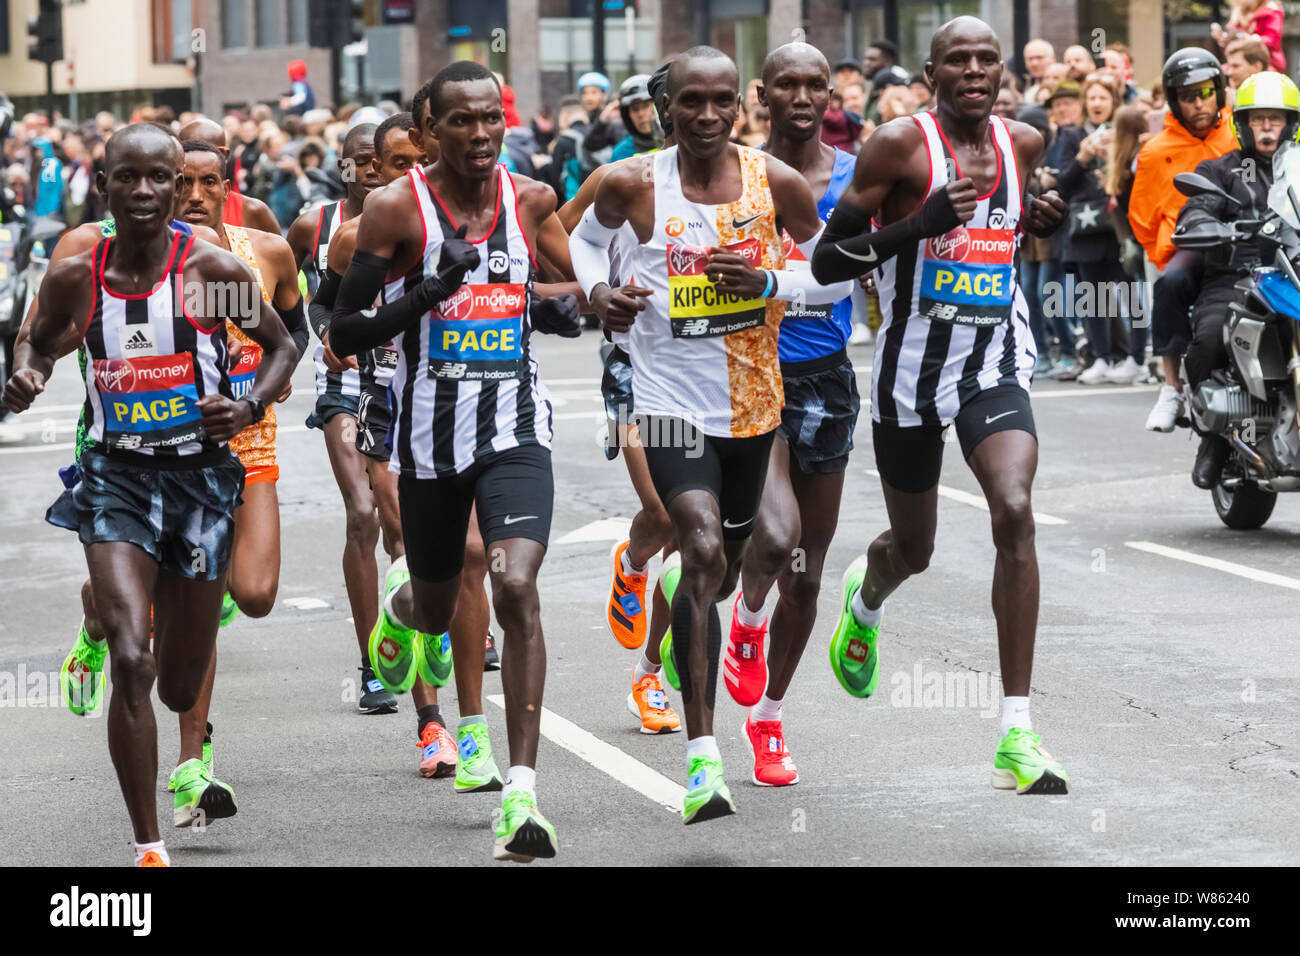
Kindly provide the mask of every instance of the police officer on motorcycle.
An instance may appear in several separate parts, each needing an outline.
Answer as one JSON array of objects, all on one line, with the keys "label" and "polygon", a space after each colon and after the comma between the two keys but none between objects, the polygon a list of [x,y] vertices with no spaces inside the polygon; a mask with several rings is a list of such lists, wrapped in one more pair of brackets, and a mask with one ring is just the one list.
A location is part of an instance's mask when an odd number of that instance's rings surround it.
[{"label": "police officer on motorcycle", "polygon": [[[1241,148],[1202,162],[1195,169],[1240,203],[1238,207],[1214,193],[1190,197],[1179,214],[1173,240],[1177,247],[1180,236],[1240,220],[1264,219],[1268,214],[1268,194],[1274,180],[1274,156],[1284,144],[1295,143],[1300,135],[1300,90],[1286,74],[1266,71],[1249,77],[1238,90],[1232,116],[1233,128]],[[1236,295],[1232,286],[1260,263],[1263,252],[1255,242],[1234,242],[1205,253],[1204,283],[1191,313],[1192,336],[1185,355],[1185,367],[1191,394],[1216,369],[1227,367],[1229,359],[1223,340],[1223,328],[1230,304]],[[1209,489],[1217,485],[1229,453],[1229,444],[1222,436],[1203,434],[1191,477],[1198,488]]]}]

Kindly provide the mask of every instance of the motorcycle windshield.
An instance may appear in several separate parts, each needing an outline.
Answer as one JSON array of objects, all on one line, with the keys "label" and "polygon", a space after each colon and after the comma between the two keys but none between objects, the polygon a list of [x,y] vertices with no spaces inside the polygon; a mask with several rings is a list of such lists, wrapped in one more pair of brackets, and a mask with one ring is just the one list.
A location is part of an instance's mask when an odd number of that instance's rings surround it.
[{"label": "motorcycle windshield", "polygon": [[1300,184],[1300,150],[1288,143],[1279,148],[1273,159],[1274,169],[1274,182],[1269,192],[1268,201],[1269,208],[1295,229],[1300,230]]}]

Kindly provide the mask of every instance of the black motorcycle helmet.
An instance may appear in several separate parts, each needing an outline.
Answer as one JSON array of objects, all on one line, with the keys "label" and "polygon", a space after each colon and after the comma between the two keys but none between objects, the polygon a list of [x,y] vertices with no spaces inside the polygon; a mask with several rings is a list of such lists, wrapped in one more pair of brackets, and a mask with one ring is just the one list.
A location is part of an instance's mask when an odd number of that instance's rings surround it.
[{"label": "black motorcycle helmet", "polygon": [[649,102],[654,104],[654,98],[649,89],[649,84],[652,77],[644,73],[627,78],[619,88],[618,99],[623,126],[632,137],[638,153],[660,148],[663,143],[663,131],[656,116],[653,121],[651,130],[649,134],[640,133],[631,120],[630,107],[639,102]]},{"label": "black motorcycle helmet", "polygon": [[1162,85],[1166,101],[1175,119],[1182,124],[1183,118],[1176,88],[1199,85],[1212,80],[1216,92],[1217,110],[1221,111],[1226,103],[1226,79],[1218,59],[1214,54],[1201,47],[1184,47],[1169,57],[1162,70]]}]

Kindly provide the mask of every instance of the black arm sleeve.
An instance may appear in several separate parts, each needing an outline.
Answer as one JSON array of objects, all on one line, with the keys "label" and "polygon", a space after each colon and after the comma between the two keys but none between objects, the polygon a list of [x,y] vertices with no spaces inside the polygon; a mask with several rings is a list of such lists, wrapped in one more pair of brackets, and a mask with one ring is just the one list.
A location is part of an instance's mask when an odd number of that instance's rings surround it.
[{"label": "black arm sleeve", "polygon": [[383,344],[404,331],[428,309],[433,301],[440,301],[447,296],[430,296],[425,288],[437,277],[431,277],[410,293],[393,302],[374,307],[375,301],[382,289],[389,265],[389,261],[362,250],[354,252],[351,264],[342,281],[329,329],[331,350],[340,358],[351,356]]},{"label": "black arm sleeve", "polygon": [[308,315],[310,323],[318,338],[322,340],[329,331],[330,322],[343,277],[327,267],[326,274],[320,283],[308,307]]},{"label": "black arm sleeve", "polygon": [[895,255],[908,244],[930,236],[940,235],[958,226],[960,222],[944,188],[931,193],[919,210],[898,221],[873,232],[869,214],[843,201],[837,204],[815,249],[811,265],[814,279],[823,286],[856,278],[876,268],[885,260]]},{"label": "black arm sleeve", "polygon": [[286,310],[276,309],[297,349],[298,359],[304,354],[310,338],[310,334],[304,313],[303,302],[301,296],[292,308]]}]

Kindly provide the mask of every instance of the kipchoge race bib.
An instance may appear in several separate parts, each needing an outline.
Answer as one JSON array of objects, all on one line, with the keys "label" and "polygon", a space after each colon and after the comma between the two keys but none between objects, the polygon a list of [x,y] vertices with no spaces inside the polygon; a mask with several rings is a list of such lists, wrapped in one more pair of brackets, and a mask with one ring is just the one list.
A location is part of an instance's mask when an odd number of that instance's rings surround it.
[{"label": "kipchoge race bib", "polygon": [[1007,321],[1011,314],[1015,288],[1015,230],[1006,229],[970,228],[960,226],[943,235],[927,239],[919,293],[919,315],[933,320],[972,326],[993,326]]},{"label": "kipchoge race bib", "polygon": [[104,441],[109,447],[127,449],[169,447],[202,440],[204,436],[197,400],[193,359],[190,352],[172,355],[114,359],[94,359],[94,378],[104,413]]},{"label": "kipchoge race bib", "polygon": [[[673,337],[678,338],[719,337],[764,325],[766,314],[766,300],[750,299],[720,289],[705,275],[709,249],[673,243],[668,243],[667,248],[669,299],[669,315]],[[762,267],[762,245],[758,238],[750,238],[720,248],[744,257],[756,269]]]},{"label": "kipchoge race bib", "polygon": [[430,378],[477,380],[496,380],[526,377],[522,350],[523,314],[527,299],[526,286],[522,283],[464,284],[429,315],[428,372]]}]

